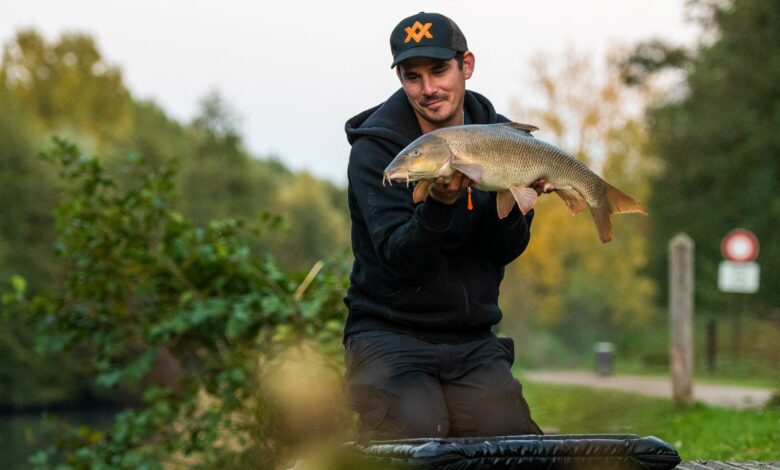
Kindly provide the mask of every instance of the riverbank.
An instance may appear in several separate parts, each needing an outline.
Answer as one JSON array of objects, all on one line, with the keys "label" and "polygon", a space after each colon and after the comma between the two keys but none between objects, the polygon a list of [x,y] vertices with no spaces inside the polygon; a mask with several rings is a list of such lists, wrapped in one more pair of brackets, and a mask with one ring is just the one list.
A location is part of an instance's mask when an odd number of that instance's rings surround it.
[{"label": "riverbank", "polygon": [[2,470],[19,470],[33,468],[27,461],[30,455],[48,446],[56,436],[57,420],[73,425],[86,425],[99,429],[108,429],[117,413],[122,409],[117,407],[102,406],[91,408],[73,408],[61,407],[53,409],[42,409],[35,411],[0,412],[0,456],[2,456]]},{"label": "riverbank", "polygon": [[772,407],[742,410],[714,407],[701,403],[688,407],[677,406],[670,399],[645,396],[633,393],[569,385],[551,384],[536,382],[524,373],[521,377],[524,387],[524,392],[534,419],[546,433],[577,434],[591,434],[596,433],[654,435],[673,445],[684,460],[771,461],[780,461],[780,407]]}]

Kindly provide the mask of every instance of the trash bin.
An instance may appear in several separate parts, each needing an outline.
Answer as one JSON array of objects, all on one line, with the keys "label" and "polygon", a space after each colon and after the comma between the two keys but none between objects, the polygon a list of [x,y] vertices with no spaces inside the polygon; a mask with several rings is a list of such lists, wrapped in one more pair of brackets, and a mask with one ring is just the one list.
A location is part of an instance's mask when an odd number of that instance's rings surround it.
[{"label": "trash bin", "polygon": [[595,355],[596,373],[601,376],[608,376],[613,373],[614,361],[614,344],[610,342],[598,342],[595,346]]}]

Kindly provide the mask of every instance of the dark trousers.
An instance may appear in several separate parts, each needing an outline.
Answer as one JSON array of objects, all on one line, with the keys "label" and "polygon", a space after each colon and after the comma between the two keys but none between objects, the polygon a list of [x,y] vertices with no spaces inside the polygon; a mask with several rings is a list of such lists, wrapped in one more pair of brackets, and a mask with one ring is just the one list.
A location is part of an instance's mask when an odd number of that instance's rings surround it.
[{"label": "dark trousers", "polygon": [[346,389],[349,406],[360,414],[361,441],[424,437],[452,437],[542,434],[541,430],[531,418],[529,408],[522,394],[522,384],[512,376],[510,369],[514,359],[514,345],[511,339],[492,336],[486,339],[462,344],[439,344],[423,341],[407,335],[384,331],[373,330],[357,333],[348,337],[345,345]]}]

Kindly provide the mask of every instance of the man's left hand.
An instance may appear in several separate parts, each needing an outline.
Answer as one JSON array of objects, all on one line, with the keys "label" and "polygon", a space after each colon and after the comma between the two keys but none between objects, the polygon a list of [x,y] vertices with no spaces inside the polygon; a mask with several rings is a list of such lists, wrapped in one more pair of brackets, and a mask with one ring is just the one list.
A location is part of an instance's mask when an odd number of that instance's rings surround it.
[{"label": "man's left hand", "polygon": [[447,204],[453,204],[461,195],[463,191],[471,182],[471,180],[461,172],[456,171],[449,182],[447,184],[442,176],[435,180],[431,186],[429,192],[430,196],[440,202]]},{"label": "man's left hand", "polygon": [[549,193],[555,191],[556,187],[542,178],[541,178],[534,181],[530,186],[530,187],[536,191],[538,195],[545,193]]}]

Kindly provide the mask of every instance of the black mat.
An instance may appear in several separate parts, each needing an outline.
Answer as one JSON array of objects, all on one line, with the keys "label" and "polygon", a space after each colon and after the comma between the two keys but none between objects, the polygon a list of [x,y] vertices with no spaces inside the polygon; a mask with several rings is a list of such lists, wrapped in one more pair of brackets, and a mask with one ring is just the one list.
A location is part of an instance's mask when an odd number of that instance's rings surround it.
[{"label": "black mat", "polygon": [[597,435],[531,435],[478,438],[416,439],[389,441],[373,441],[365,444],[353,443],[346,444],[347,448],[370,468],[449,469],[608,469],[664,470],[674,468],[681,460],[674,447],[655,437],[642,437],[635,435]]}]

